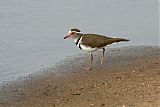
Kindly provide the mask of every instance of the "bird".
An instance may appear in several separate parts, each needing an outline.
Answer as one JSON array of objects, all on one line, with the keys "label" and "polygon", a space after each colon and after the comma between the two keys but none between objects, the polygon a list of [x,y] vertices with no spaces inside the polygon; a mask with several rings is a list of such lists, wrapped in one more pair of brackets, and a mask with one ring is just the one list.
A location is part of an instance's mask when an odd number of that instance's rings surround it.
[{"label": "bird", "polygon": [[77,28],[73,28],[71,29],[70,29],[67,35],[67,36],[64,37],[64,39],[71,38],[73,39],[75,44],[82,50],[90,53],[90,66],[85,68],[85,69],[90,70],[92,69],[93,57],[93,52],[94,52],[100,49],[102,50],[102,53],[100,62],[101,66],[102,66],[104,62],[105,46],[106,46],[113,43],[118,42],[125,41],[129,41],[129,39],[120,38],[110,37],[106,37],[106,36],[94,33],[88,33],[84,34]]}]

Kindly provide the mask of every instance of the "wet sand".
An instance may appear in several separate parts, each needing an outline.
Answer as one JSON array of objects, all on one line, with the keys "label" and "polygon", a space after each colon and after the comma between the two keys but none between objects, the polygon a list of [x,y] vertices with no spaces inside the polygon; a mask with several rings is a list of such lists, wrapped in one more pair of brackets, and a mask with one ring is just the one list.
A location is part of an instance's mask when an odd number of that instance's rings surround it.
[{"label": "wet sand", "polygon": [[80,54],[74,57],[69,57],[54,66],[47,69],[37,74],[29,75],[28,77],[19,79],[15,81],[8,82],[1,85],[0,94],[0,107],[160,107],[160,48],[153,46],[139,46],[135,47],[130,47],[106,49],[105,64],[100,68],[100,63],[99,52],[94,54],[94,63],[93,70],[84,70],[83,68],[88,65],[88,54]]}]

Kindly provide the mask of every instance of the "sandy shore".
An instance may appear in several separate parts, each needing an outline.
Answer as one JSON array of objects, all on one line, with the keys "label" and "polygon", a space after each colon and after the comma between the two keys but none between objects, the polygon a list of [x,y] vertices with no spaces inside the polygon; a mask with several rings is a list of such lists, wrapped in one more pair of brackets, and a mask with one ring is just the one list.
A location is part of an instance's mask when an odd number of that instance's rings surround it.
[{"label": "sandy shore", "polygon": [[100,61],[99,54],[95,53],[94,57],[95,57],[93,70],[84,70],[83,68],[87,65],[88,59],[87,54],[80,54],[74,57],[75,58],[69,57],[65,59],[65,60],[50,68],[38,74],[31,75],[25,78],[14,81],[8,83],[2,84],[0,91],[0,107],[160,107],[160,48],[151,46],[146,47],[142,46],[137,47],[128,47],[116,49],[106,49],[105,64],[100,68]]}]

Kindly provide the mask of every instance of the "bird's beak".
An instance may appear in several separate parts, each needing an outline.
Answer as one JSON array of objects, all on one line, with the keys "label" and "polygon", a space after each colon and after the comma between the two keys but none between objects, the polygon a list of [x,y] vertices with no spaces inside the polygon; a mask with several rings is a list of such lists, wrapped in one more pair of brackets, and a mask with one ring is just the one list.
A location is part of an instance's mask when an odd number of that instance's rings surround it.
[{"label": "bird's beak", "polygon": [[70,35],[69,35],[68,35],[63,38],[65,39],[70,37]]}]

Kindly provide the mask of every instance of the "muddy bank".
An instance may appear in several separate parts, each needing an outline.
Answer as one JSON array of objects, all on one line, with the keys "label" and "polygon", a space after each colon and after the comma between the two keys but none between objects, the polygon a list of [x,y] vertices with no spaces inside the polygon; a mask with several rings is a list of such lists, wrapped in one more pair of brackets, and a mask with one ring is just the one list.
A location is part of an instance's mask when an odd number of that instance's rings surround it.
[{"label": "muddy bank", "polygon": [[129,47],[113,49],[107,49],[105,59],[105,64],[100,68],[100,60],[98,52],[94,54],[94,65],[93,70],[86,70],[82,69],[88,64],[89,55],[85,54],[80,54],[74,57],[69,57],[60,63],[53,67],[46,69],[45,71],[35,75],[32,75],[23,79],[6,83],[1,86],[0,93],[0,106],[3,107],[159,107],[160,105],[160,48],[151,46],[146,47],[145,46],[141,46],[137,47]]}]

